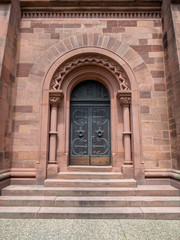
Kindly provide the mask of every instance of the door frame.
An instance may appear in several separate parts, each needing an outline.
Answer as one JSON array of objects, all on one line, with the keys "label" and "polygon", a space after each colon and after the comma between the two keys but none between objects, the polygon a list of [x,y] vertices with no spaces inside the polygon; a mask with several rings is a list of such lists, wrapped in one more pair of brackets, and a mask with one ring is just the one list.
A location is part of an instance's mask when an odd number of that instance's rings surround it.
[{"label": "door frame", "polygon": [[[106,103],[106,104],[101,103],[101,104],[94,102],[94,104],[80,104],[73,102],[72,104],[71,102],[70,113],[70,139],[69,137],[70,143],[70,148],[69,153],[70,151],[69,165],[92,165],[103,166],[107,166],[111,164],[111,148],[110,129],[110,104]],[[108,116],[107,131],[107,137],[108,145],[107,143],[108,154],[100,155],[93,155],[92,151],[93,149],[92,141],[92,137],[91,134],[93,134],[93,128],[92,124],[93,120],[92,118],[93,116],[92,114],[93,108],[97,108],[95,107],[101,108],[106,107],[106,109],[108,108],[107,112],[108,110],[107,118]],[[72,117],[73,111],[72,113],[72,108],[77,106],[77,109],[83,107],[87,108],[88,112],[87,113],[87,145],[88,143],[87,150],[88,151],[87,155],[80,156],[76,156],[72,154],[72,142],[74,138],[73,137],[73,124]],[[89,129],[90,130],[92,131],[90,133]],[[81,137],[79,137],[80,141]],[[77,162],[76,164],[76,160],[77,158]]]}]

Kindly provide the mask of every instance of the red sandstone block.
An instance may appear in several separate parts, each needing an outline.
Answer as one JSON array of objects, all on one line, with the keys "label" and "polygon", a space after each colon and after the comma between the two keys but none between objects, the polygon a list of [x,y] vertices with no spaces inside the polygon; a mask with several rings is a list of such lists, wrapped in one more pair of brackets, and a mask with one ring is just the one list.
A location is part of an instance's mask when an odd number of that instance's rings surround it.
[{"label": "red sandstone block", "polygon": [[34,33],[34,29],[32,28],[21,28],[20,31],[20,33]]},{"label": "red sandstone block", "polygon": [[149,107],[147,106],[141,106],[141,113],[149,113]]},{"label": "red sandstone block", "polygon": [[49,24],[45,24],[33,22],[31,24],[32,29],[33,28],[49,28]]},{"label": "red sandstone block", "polygon": [[78,47],[78,43],[77,38],[76,36],[71,36],[70,39],[71,43],[74,48],[77,48]]},{"label": "red sandstone block", "polygon": [[103,31],[103,33],[112,33],[112,28],[104,28]]},{"label": "red sandstone block", "polygon": [[117,22],[118,26],[129,27],[136,27],[137,25],[137,20],[120,20]]},{"label": "red sandstone block", "polygon": [[151,92],[149,91],[140,91],[140,98],[151,98]]},{"label": "red sandstone block", "polygon": [[143,45],[143,46],[148,44],[148,40],[146,39],[139,39],[139,45]]},{"label": "red sandstone block", "polygon": [[63,24],[53,23],[54,24],[50,24],[50,29],[55,28],[62,28],[63,26]]},{"label": "red sandstone block", "polygon": [[162,39],[162,34],[160,33],[153,33],[152,36],[153,39]]},{"label": "red sandstone block", "polygon": [[107,22],[107,28],[117,27],[117,20],[110,20],[108,21]]},{"label": "red sandstone block", "polygon": [[60,37],[59,33],[52,33],[51,35],[51,39],[59,39]]},{"label": "red sandstone block", "polygon": [[161,27],[162,26],[161,21],[162,20],[154,20],[154,27]]},{"label": "red sandstone block", "polygon": [[168,140],[169,136],[169,131],[163,131],[163,138],[167,138]]},{"label": "red sandstone block", "polygon": [[151,52],[151,46],[150,45],[144,46],[139,46],[131,45],[131,46],[135,51],[140,52]]},{"label": "red sandstone block", "polygon": [[29,73],[33,65],[32,63],[21,63],[17,65],[17,77],[28,77],[29,75]]},{"label": "red sandstone block", "polygon": [[151,47],[151,51],[154,52],[159,52],[163,51],[163,49],[162,45],[152,45]]},{"label": "red sandstone block", "polygon": [[119,41],[119,40],[115,40],[117,41],[115,42],[113,48],[111,49],[115,52],[118,50],[122,43],[122,42]]},{"label": "red sandstone block", "polygon": [[161,120],[164,121],[168,121],[168,115],[166,114],[161,114]]},{"label": "red sandstone block", "polygon": [[154,90],[157,91],[165,91],[166,89],[165,84],[154,84]]},{"label": "red sandstone block", "polygon": [[117,27],[113,28],[105,28],[103,29],[103,33],[120,33],[125,32],[125,28],[121,27]]},{"label": "red sandstone block", "polygon": [[78,35],[77,38],[77,39],[79,46],[83,46],[83,39],[82,35]]},{"label": "red sandstone block", "polygon": [[114,27],[116,28],[112,28],[112,33],[120,33],[125,32],[125,28],[123,27]]},{"label": "red sandstone block", "polygon": [[14,106],[13,109],[14,112],[30,113],[32,113],[33,107],[31,106]]},{"label": "red sandstone block", "polygon": [[107,45],[108,50],[109,49],[113,49],[112,48],[115,42],[115,39],[110,37],[109,41]]},{"label": "red sandstone block", "polygon": [[92,28],[93,26],[93,24],[84,24],[84,27],[87,28]]},{"label": "red sandstone block", "polygon": [[171,154],[168,152],[155,152],[155,159],[160,160],[169,160],[171,158]]},{"label": "red sandstone block", "polygon": [[44,29],[44,33],[55,33],[55,28],[46,28],[48,29]]},{"label": "red sandstone block", "polygon": [[147,67],[145,63],[142,63],[140,64],[134,68],[133,69],[135,72],[140,71],[144,69],[146,69],[146,67]]},{"label": "red sandstone block", "polygon": [[64,43],[67,49],[71,50],[73,47],[69,38],[68,38],[64,40]]},{"label": "red sandstone block", "polygon": [[151,71],[151,73],[152,77],[157,78],[163,78],[164,76],[164,71]]},{"label": "red sandstone block", "polygon": [[169,143],[169,139],[154,139],[153,142],[154,145],[169,145],[170,141]]},{"label": "red sandstone block", "polygon": [[88,42],[87,38],[87,34],[83,34],[83,40],[84,46],[87,46],[87,40]]},{"label": "red sandstone block", "polygon": [[94,34],[94,46],[97,46],[98,42],[99,34]]},{"label": "red sandstone block", "polygon": [[70,24],[64,24],[63,27],[66,28],[81,28],[81,24],[72,23]]}]

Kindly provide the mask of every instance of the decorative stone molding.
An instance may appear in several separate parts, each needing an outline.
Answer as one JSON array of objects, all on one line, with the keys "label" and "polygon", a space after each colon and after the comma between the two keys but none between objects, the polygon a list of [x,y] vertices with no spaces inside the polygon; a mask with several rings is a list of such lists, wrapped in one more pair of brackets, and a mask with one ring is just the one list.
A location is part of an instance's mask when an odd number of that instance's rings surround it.
[{"label": "decorative stone molding", "polygon": [[57,108],[60,103],[61,103],[64,96],[63,92],[60,90],[58,91],[49,91],[49,102],[51,106],[56,106]]},{"label": "decorative stone molding", "polygon": [[119,100],[120,104],[122,107],[125,106],[130,106],[131,102],[131,92],[129,91],[118,91],[117,96],[117,97]]},{"label": "decorative stone molding", "polygon": [[126,106],[124,105],[129,106],[131,103],[131,97],[120,97],[120,100],[119,98],[121,106]]},{"label": "decorative stone molding", "polygon": [[94,64],[94,65],[103,67],[107,69],[111,72],[116,76],[118,80],[120,85],[120,89],[123,91],[126,91],[130,89],[127,75],[122,67],[118,66],[115,62],[111,62],[110,60],[103,58],[92,56],[84,56],[86,57],[77,58],[79,59],[76,58],[57,69],[54,75],[53,74],[51,89],[55,91],[59,90],[60,88],[60,84],[66,75],[75,68],[78,67],[82,65],[84,66],[90,64]]},{"label": "decorative stone molding", "polygon": [[161,14],[158,10],[158,12],[116,12],[63,12],[56,12],[52,10],[51,12],[47,12],[43,11],[39,12],[30,12],[32,11],[26,12],[22,12],[22,18],[65,18],[117,18],[154,18],[161,18]]}]

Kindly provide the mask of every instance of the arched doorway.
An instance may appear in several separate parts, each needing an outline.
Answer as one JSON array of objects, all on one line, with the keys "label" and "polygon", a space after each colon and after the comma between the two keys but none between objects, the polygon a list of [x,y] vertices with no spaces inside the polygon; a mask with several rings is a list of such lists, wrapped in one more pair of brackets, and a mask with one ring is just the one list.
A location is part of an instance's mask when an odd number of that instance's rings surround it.
[{"label": "arched doorway", "polygon": [[70,157],[69,161],[70,165],[110,165],[111,150],[110,137],[110,98],[109,93],[105,86],[100,83],[101,82],[90,80],[86,80],[76,85],[71,94],[70,105],[70,145]]},{"label": "arched doorway", "polygon": [[[144,167],[141,156],[140,133],[140,126],[139,105],[138,101],[139,97],[139,92],[136,79],[136,75],[125,61],[117,54],[111,52],[105,49],[98,48],[98,54],[96,47],[86,47],[75,49],[65,54],[56,61],[52,66],[45,77],[43,91],[41,138],[40,153],[38,171],[39,180],[41,177],[41,169],[43,178],[54,178],[59,171],[70,171],[76,169],[75,171],[82,171],[82,169],[91,169],[91,167],[70,167],[70,133],[71,95],[77,85],[89,79],[101,83],[108,89],[110,97],[111,135],[111,153],[110,166],[106,167],[93,167],[93,169],[100,169],[103,171],[111,171],[122,172],[124,178],[132,178],[134,175],[137,180],[144,176],[143,171]],[[44,134],[47,132],[49,133],[49,142],[47,135]]]}]

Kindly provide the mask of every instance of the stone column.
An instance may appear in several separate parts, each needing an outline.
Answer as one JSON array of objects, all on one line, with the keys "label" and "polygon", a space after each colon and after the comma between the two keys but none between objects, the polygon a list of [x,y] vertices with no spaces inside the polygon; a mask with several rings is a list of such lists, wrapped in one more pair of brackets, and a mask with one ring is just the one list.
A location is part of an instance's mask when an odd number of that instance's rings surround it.
[{"label": "stone column", "polygon": [[61,102],[62,102],[63,96],[63,92],[59,90],[60,91],[50,91],[49,94],[49,101],[51,109],[50,110],[50,122],[49,141],[49,157],[48,164],[54,165],[54,167],[52,166],[48,167],[48,177],[55,177],[54,174],[58,171],[57,160],[56,162],[57,148],[57,133],[58,135],[57,128],[57,117],[58,107]]},{"label": "stone column", "polygon": [[123,139],[124,147],[125,157],[124,164],[127,165],[132,165],[131,148],[131,139],[130,122],[130,112],[131,96],[131,92],[129,91],[119,91],[117,95],[118,98],[123,109]]}]

